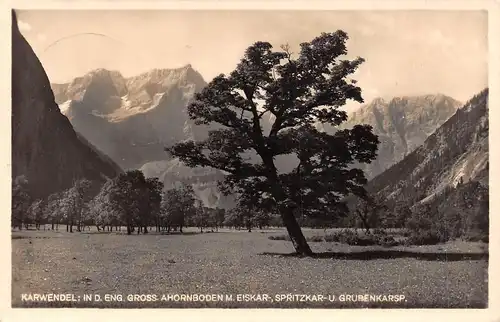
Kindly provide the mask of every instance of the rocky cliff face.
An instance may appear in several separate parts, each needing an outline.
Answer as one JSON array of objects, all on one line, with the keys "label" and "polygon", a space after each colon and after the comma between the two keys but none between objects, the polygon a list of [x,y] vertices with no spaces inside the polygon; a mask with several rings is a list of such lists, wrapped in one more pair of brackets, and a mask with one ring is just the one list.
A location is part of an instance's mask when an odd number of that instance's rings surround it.
[{"label": "rocky cliff face", "polygon": [[43,198],[54,192],[62,191],[72,186],[74,180],[82,178],[102,182],[117,175],[121,170],[113,161],[90,145],[87,141],[76,133],[68,119],[61,113],[56,102],[47,76],[41,64],[32,49],[18,29],[17,20],[13,12],[12,41],[12,177],[23,175],[28,179],[31,193],[35,198]]},{"label": "rocky cliff face", "polygon": [[389,200],[400,201],[404,200],[412,204],[427,202],[439,195],[447,188],[453,188],[460,182],[478,181],[483,187],[488,187],[489,170],[489,142],[488,131],[489,127],[488,114],[488,90],[486,89],[474,97],[461,108],[438,129],[425,140],[424,144],[416,149],[401,161],[373,179],[368,185],[368,190],[383,196]]},{"label": "rocky cliff face", "polygon": [[183,140],[206,135],[206,129],[200,126],[194,127],[186,112],[186,107],[194,94],[206,85],[201,75],[189,65],[176,69],[152,70],[135,77],[125,78],[118,72],[101,69],[95,70],[66,84],[51,84],[62,112],[69,118],[75,129],[125,169],[138,168],[148,162],[163,160],[167,157],[163,151],[165,147]]},{"label": "rocky cliff face", "polygon": [[373,128],[373,132],[379,136],[380,142],[377,159],[370,164],[359,166],[365,171],[367,178],[371,179],[402,159],[419,146],[460,107],[461,103],[447,96],[439,94],[435,95],[396,97],[388,101],[378,98],[349,115],[348,120],[340,127],[349,128],[357,124],[370,124]]}]

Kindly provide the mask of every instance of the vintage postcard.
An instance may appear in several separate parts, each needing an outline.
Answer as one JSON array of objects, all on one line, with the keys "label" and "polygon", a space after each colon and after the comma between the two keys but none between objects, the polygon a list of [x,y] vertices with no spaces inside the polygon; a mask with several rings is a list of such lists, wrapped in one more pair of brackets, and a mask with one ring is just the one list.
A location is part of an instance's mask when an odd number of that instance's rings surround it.
[{"label": "vintage postcard", "polygon": [[497,92],[492,51],[493,23],[499,8],[495,2],[470,2],[461,7],[443,3],[434,7],[424,2],[378,6],[298,5],[199,3],[186,5],[79,3],[22,4],[10,6],[7,39],[11,49],[10,72],[11,117],[8,180],[9,220],[5,257],[11,257],[8,298],[12,312],[34,317],[33,308],[70,308],[65,317],[89,309],[223,309],[239,320],[245,309],[304,309],[301,314],[366,308],[389,315],[392,309],[474,309],[479,319],[493,310],[492,262],[494,258],[493,198],[490,192],[490,107]]}]

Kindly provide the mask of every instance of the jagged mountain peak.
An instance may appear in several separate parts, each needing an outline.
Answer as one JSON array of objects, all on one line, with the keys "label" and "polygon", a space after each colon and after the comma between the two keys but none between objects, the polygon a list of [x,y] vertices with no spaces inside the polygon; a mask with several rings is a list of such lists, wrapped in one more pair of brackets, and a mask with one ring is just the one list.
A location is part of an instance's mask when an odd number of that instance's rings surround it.
[{"label": "jagged mountain peak", "polygon": [[350,128],[357,124],[367,124],[372,126],[374,132],[379,138],[380,142],[377,160],[367,165],[360,165],[364,170],[368,178],[372,178],[403,158],[409,153],[422,144],[426,138],[430,135],[460,108],[461,102],[443,94],[428,94],[426,95],[412,95],[402,96],[386,99],[379,97],[362,106],[357,110],[349,114],[348,119],[340,128]]},{"label": "jagged mountain peak", "polygon": [[154,68],[140,74],[136,76],[129,77],[128,79],[146,79],[153,80],[176,79],[183,80],[192,81],[196,78],[202,78],[201,74],[193,68],[191,64],[189,64],[176,68]]},{"label": "jagged mountain peak", "polygon": [[102,68],[89,71],[84,76],[77,77],[70,82],[65,84],[51,84],[57,103],[60,104],[71,100],[82,101],[85,94],[88,97],[94,97],[98,100],[105,100],[104,96],[124,96],[127,92],[127,88],[125,79],[119,71],[109,70]]},{"label": "jagged mountain peak", "polygon": [[177,68],[158,68],[152,69],[138,75],[130,77],[124,77],[118,70],[110,70],[103,68],[99,68],[92,70],[81,76],[77,77],[70,82],[61,84],[55,83],[51,84],[57,103],[62,104],[71,100],[81,101],[84,95],[90,95],[88,92],[90,87],[93,87],[99,91],[99,100],[107,100],[102,95],[108,96],[123,97],[127,95],[129,100],[134,101],[139,105],[152,103],[155,95],[172,90],[174,88],[179,88],[186,89],[191,92],[198,91],[206,85],[202,75],[191,66],[191,63]]},{"label": "jagged mountain peak", "polygon": [[[350,118],[355,118],[359,116],[379,112],[389,109],[399,109],[409,113],[413,112],[413,110],[432,109],[446,107],[455,110],[461,107],[462,103],[449,96],[439,93],[438,94],[412,95],[398,96],[388,99],[381,97],[376,97],[368,103],[364,104],[358,109],[350,113]],[[443,106],[438,105],[443,103]]]},{"label": "jagged mountain peak", "polygon": [[386,100],[380,97],[376,98],[369,103],[362,106],[357,110],[350,113],[347,122],[341,127],[351,127],[356,124],[369,124],[384,132],[384,128],[391,125],[390,123],[407,122],[413,122],[424,123],[432,118],[438,122],[445,120],[451,116],[456,110],[462,106],[462,103],[450,97],[443,94],[430,94],[426,95],[401,96]]},{"label": "jagged mountain peak", "polygon": [[91,77],[108,77],[106,76],[114,77],[118,77],[123,78],[122,74],[119,71],[115,70],[111,70],[103,68],[98,68],[90,71],[85,75],[87,75]]},{"label": "jagged mountain peak", "polygon": [[118,86],[123,87],[125,84],[125,79],[122,74],[118,71],[114,70],[110,70],[102,68],[98,68],[90,71],[85,74],[81,76],[77,77],[67,84],[69,88],[76,87],[87,86],[92,83],[96,83],[96,82],[101,84],[106,83],[111,83]]},{"label": "jagged mountain peak", "polygon": [[130,77],[127,80],[127,85],[130,91],[136,91],[146,86],[157,86],[156,92],[164,91],[174,85],[181,86],[186,86],[193,85],[198,88],[204,87],[206,84],[201,74],[193,68],[191,64],[186,65],[178,68],[169,69],[165,68],[160,69],[156,68],[140,74],[136,76]]},{"label": "jagged mountain peak", "polygon": [[443,94],[437,93],[439,94],[416,95],[395,97],[387,103],[390,106],[394,106],[409,105],[427,107],[430,105],[444,104],[445,105],[455,109],[459,108],[463,104],[449,96]]},{"label": "jagged mountain peak", "polygon": [[153,75],[155,74],[164,75],[172,73],[180,73],[184,72],[184,73],[192,71],[195,71],[191,64],[187,64],[180,67],[172,68],[154,68],[142,74],[146,74]]}]

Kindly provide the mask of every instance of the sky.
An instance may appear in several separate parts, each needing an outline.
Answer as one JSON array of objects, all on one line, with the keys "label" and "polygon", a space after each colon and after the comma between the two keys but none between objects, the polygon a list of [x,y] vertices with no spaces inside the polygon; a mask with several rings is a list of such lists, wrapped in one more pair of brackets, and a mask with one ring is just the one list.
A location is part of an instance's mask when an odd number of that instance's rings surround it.
[{"label": "sky", "polygon": [[[296,53],[301,42],[312,40],[322,32],[332,32],[341,29],[348,33],[348,58],[362,57],[366,60],[353,77],[362,89],[365,103],[377,97],[390,98],[395,96],[443,93],[464,102],[488,85],[488,54],[487,41],[488,19],[486,11],[233,11],[200,11],[146,10],[142,11],[24,10],[18,12],[19,27],[41,61],[52,83],[68,82],[94,69],[103,68],[120,71],[125,77],[133,76],[154,68],[174,68],[190,64],[208,81],[218,74],[232,72],[247,47],[256,41],[267,41],[277,48],[287,42]],[[350,103],[347,109],[355,109],[359,104]]]}]

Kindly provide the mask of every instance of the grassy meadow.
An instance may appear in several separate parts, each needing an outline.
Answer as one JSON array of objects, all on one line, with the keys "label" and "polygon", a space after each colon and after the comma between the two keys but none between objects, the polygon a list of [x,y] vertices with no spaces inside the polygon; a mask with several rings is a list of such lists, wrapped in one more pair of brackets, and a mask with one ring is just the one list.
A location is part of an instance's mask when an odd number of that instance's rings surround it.
[{"label": "grassy meadow", "polygon": [[[293,256],[293,246],[289,241],[272,240],[268,237],[286,234],[284,229],[244,231],[223,229],[218,232],[200,234],[196,228],[187,229],[184,234],[160,234],[153,231],[146,235],[127,235],[122,232],[98,232],[93,228],[82,233],[67,233],[63,225],[59,231],[12,231],[12,307],[126,307],[132,308],[165,307],[184,307],[257,308],[272,307],[295,308],[358,308],[369,307],[410,308],[482,308],[487,307],[487,278],[488,258],[487,244],[467,242],[453,242],[439,245],[406,247],[352,246],[330,242],[309,242],[318,257],[309,258]],[[80,296],[87,294],[122,294],[123,301],[32,302],[22,301],[22,293],[71,293]],[[232,294],[234,301],[160,301],[161,294]],[[362,301],[344,296],[357,294],[388,295],[404,295],[404,301],[392,302]],[[336,301],[299,299],[276,301],[276,295],[299,294],[335,296]],[[264,300],[236,301],[237,294],[268,294]],[[130,301],[126,298],[128,294],[156,294],[159,298],[154,301],[142,299]],[[318,236],[329,231],[304,229],[306,236]]]}]

